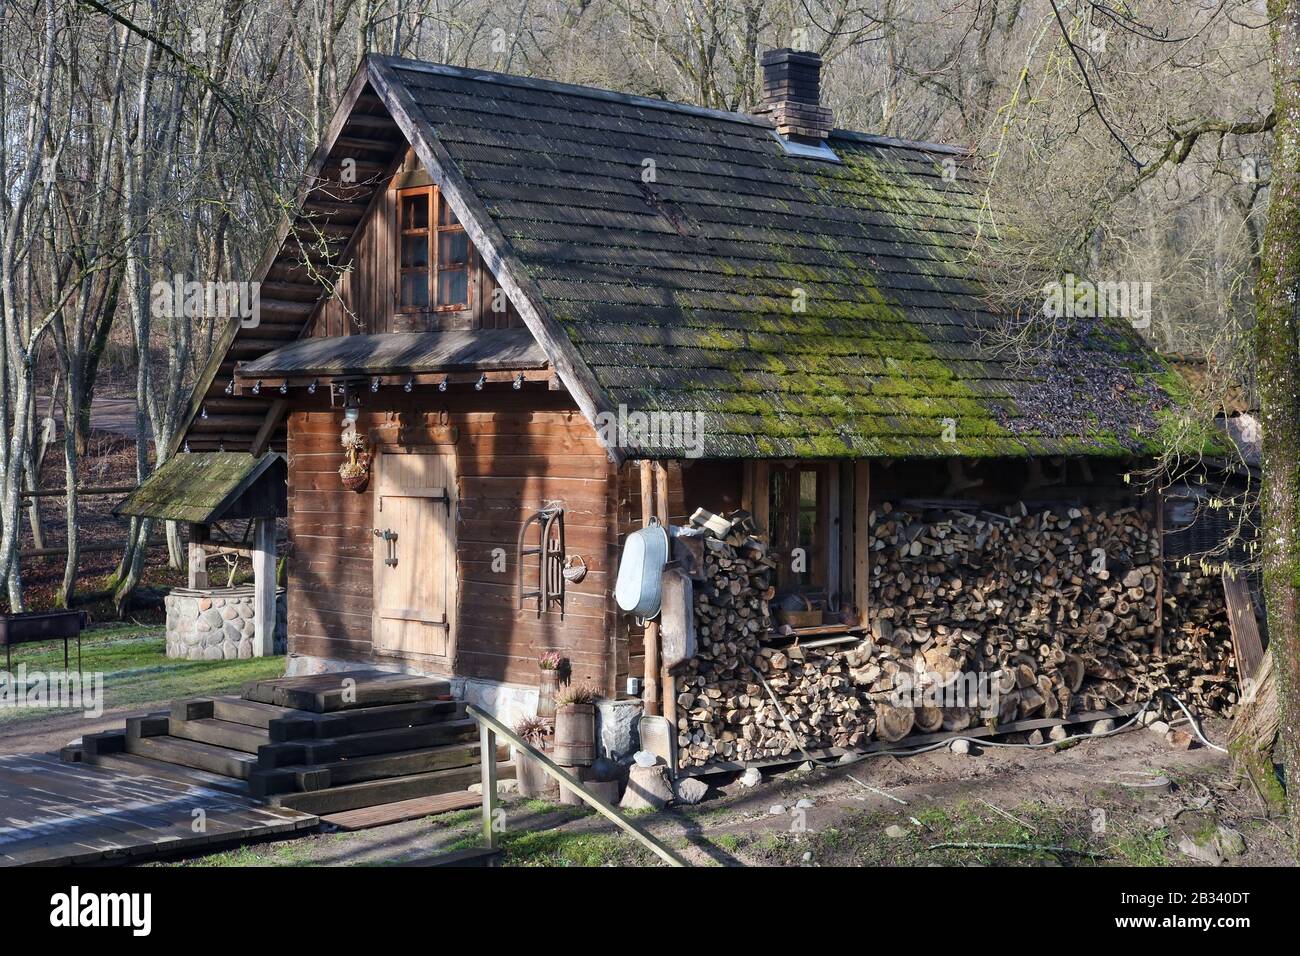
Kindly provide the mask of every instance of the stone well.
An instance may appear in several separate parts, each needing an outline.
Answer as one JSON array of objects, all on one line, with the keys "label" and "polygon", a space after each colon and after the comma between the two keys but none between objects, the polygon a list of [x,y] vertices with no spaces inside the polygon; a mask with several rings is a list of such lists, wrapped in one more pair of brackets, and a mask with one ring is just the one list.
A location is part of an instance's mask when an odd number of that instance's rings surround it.
[{"label": "stone well", "polygon": [[[166,657],[195,660],[220,660],[252,657],[255,622],[254,588],[251,584],[232,588],[209,588],[203,589],[175,588],[165,597],[166,617]],[[277,617],[274,642],[275,653],[284,654],[287,622],[285,591],[277,588]]]}]

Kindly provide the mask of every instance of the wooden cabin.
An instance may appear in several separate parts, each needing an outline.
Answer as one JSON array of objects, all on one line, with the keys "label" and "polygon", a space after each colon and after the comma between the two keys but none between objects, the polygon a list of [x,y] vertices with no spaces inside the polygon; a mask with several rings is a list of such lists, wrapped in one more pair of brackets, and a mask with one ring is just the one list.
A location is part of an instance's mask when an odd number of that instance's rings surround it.
[{"label": "wooden cabin", "polygon": [[[1080,322],[1052,348],[1016,355],[986,347],[1001,317],[987,300],[972,253],[983,187],[963,150],[835,129],[818,93],[817,57],[777,50],[764,58],[768,99],[759,115],[731,113],[560,83],[371,55],[361,64],[306,170],[295,215],[279,230],[256,272],[261,306],[254,319],[231,318],[196,388],[173,454],[280,453],[287,459],[287,585],[290,674],[363,661],[462,679],[482,698],[537,686],[539,653],[555,649],[571,662],[572,678],[613,698],[661,683],[654,638],[616,608],[612,589],[624,536],[651,516],[681,524],[696,510],[747,510],[782,556],[775,587],[869,627],[872,561],[866,526],[882,501],[940,500],[988,509],[1025,501],[1149,507],[1127,475],[1159,448],[1175,380],[1122,323]],[[360,435],[371,466],[363,489],[343,487],[344,435]]]}]

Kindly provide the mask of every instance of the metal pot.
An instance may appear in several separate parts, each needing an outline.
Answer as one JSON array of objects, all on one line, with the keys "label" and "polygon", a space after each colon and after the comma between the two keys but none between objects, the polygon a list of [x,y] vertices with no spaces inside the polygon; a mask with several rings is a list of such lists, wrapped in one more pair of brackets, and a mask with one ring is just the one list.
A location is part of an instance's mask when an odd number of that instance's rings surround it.
[{"label": "metal pot", "polygon": [[633,614],[639,619],[651,619],[659,613],[661,600],[662,578],[668,555],[668,535],[656,518],[651,518],[649,525],[628,535],[620,562],[615,589],[616,602],[622,610]]}]

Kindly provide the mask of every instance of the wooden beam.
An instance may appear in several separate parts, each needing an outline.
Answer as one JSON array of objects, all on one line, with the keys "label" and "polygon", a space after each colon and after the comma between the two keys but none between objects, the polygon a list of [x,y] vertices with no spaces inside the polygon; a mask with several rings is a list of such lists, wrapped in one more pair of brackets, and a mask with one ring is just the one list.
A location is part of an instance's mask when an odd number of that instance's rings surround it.
[{"label": "wooden beam", "polygon": [[272,403],[250,446],[250,454],[257,457],[265,452],[273,435],[286,413],[288,404],[286,399],[276,399]]},{"label": "wooden beam", "polygon": [[210,536],[207,526],[199,524],[190,524],[190,538],[188,546],[188,586],[192,589],[209,588],[209,578],[207,568],[207,553],[205,549],[205,544]]},{"label": "wooden beam", "polygon": [[482,823],[484,840],[487,847],[493,850],[497,845],[495,823],[497,804],[497,781],[496,736],[492,727],[487,721],[479,720],[480,740],[479,756],[481,768],[482,806]]},{"label": "wooden beam", "polygon": [[[675,681],[661,652],[662,610],[660,616],[653,622],[655,626],[654,640],[656,651],[656,656],[660,661],[660,682],[661,712],[670,724],[670,732],[674,740],[678,731]],[[655,461],[653,465],[656,487],[656,514],[666,531],[669,521],[669,471],[663,462]],[[670,772],[675,773],[675,767],[670,767]]]},{"label": "wooden beam", "polygon": [[854,481],[854,601],[859,613],[859,621],[865,628],[870,626],[869,602],[870,592],[869,512],[870,468],[868,460],[855,461]]},{"label": "wooden beam", "polygon": [[[645,713],[652,716],[660,714],[660,682],[659,620],[646,621],[643,632],[644,670],[643,677],[644,684],[642,698]],[[654,465],[650,460],[642,460],[640,464],[642,520],[643,527],[648,527],[655,512]]]},{"label": "wooden beam", "polygon": [[254,524],[254,546],[252,558],[254,578],[254,615],[255,629],[253,647],[253,656],[258,657],[273,655],[277,616],[276,599],[276,550],[274,518],[256,518]]}]

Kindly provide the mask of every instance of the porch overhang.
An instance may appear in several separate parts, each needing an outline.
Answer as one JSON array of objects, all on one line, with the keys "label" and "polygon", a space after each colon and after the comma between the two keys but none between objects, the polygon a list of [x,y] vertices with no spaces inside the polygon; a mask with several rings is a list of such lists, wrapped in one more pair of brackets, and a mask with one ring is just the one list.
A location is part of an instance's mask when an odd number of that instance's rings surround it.
[{"label": "porch overhang", "polygon": [[392,379],[425,383],[456,377],[487,375],[488,381],[505,380],[522,373],[527,380],[544,380],[550,377],[548,359],[527,328],[391,333],[308,338],[280,348],[237,367],[235,377],[243,388],[262,382],[263,387],[308,382],[368,378]]}]

